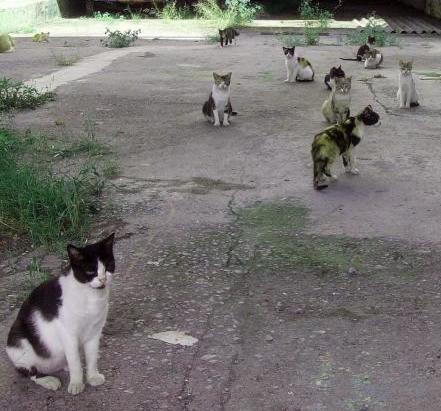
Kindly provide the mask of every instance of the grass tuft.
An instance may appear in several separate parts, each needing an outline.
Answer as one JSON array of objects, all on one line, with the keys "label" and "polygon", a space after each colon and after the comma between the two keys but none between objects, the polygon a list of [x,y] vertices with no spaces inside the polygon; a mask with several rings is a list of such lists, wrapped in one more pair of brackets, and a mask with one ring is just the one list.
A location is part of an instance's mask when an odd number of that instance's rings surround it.
[{"label": "grass tuft", "polygon": [[62,53],[57,53],[53,51],[52,54],[54,60],[57,66],[71,66],[78,62],[80,60],[80,56],[78,53],[72,54],[67,55],[61,52]]},{"label": "grass tuft", "polygon": [[119,30],[112,31],[107,28],[105,33],[107,37],[103,40],[101,40],[103,46],[111,48],[121,48],[128,47],[134,43],[138,38],[138,36],[141,30],[129,30],[122,32]]},{"label": "grass tuft", "polygon": [[21,81],[16,81],[4,78],[0,80],[0,112],[15,109],[34,109],[49,101],[53,101],[55,98],[55,93],[46,91],[47,92],[40,92],[35,87],[27,85]]}]

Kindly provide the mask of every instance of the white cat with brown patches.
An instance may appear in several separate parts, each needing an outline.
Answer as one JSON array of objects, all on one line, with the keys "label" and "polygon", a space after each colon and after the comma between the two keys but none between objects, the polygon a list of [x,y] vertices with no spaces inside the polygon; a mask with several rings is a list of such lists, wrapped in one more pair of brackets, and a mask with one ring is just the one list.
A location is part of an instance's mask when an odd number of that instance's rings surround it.
[{"label": "white cat with brown patches", "polygon": [[82,247],[68,246],[68,254],[71,266],[67,273],[43,283],[34,290],[23,304],[8,335],[6,353],[15,367],[20,373],[46,389],[57,390],[61,385],[60,380],[52,374],[67,368],[70,376],[68,392],[75,395],[85,390],[80,352],[84,350],[86,365],[86,380],[89,385],[96,386],[105,383],[105,377],[98,370],[97,366],[100,336],[107,318],[110,280],[115,268],[113,252],[114,234],[99,242]]},{"label": "white cat with brown patches", "polygon": [[208,100],[203,105],[202,111],[206,119],[217,127],[221,125],[225,126],[229,126],[230,124],[229,120],[231,116],[238,114],[232,110],[230,96],[230,88],[232,72],[231,72],[225,75],[220,75],[216,73],[213,73],[214,83]]},{"label": "white cat with brown patches", "polygon": [[413,76],[412,71],[413,62],[400,60],[399,63],[400,68],[399,79],[399,86],[397,94],[397,98],[399,102],[401,108],[407,108],[419,106],[418,98],[418,94],[416,90],[415,81]]}]

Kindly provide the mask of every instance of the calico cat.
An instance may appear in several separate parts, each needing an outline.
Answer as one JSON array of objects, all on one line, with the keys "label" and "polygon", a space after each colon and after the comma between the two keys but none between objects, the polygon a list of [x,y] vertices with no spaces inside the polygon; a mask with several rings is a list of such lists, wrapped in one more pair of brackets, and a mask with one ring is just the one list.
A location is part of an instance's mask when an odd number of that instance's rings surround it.
[{"label": "calico cat", "polygon": [[113,253],[114,233],[101,241],[81,248],[69,245],[67,249],[71,267],[67,273],[43,283],[34,289],[22,306],[8,336],[6,351],[9,358],[20,373],[46,389],[57,390],[61,385],[60,379],[49,375],[67,367],[70,375],[68,393],[79,394],[84,388],[80,351],[84,349],[86,364],[86,372],[87,382],[93,386],[102,385],[106,379],[98,371],[97,365],[100,336],[107,317],[110,279],[115,270],[115,262]]},{"label": "calico cat", "polygon": [[236,37],[240,35],[240,34],[237,30],[232,27],[230,27],[223,29],[219,29],[220,46],[223,47],[233,43],[233,39],[234,40],[234,44],[236,47],[237,43]]},{"label": "calico cat", "polygon": [[335,78],[335,84],[328,98],[324,102],[321,109],[324,117],[329,123],[334,123],[341,124],[350,116],[351,88],[351,84],[352,76],[348,77],[339,77]]},{"label": "calico cat", "polygon": [[208,101],[205,102],[202,109],[203,114],[208,121],[214,124],[214,126],[220,126],[222,121],[222,126],[230,126],[229,119],[232,116],[237,115],[237,113],[233,111],[230,98],[230,86],[232,73],[231,72],[225,75],[220,75],[216,73],[213,73],[214,83]]},{"label": "calico cat", "polygon": [[374,36],[369,36],[366,43],[359,48],[357,52],[356,57],[355,59],[347,58],[340,58],[341,60],[350,61],[358,61],[360,62],[365,60],[365,55],[375,43],[376,40]]},{"label": "calico cat", "polygon": [[285,56],[285,62],[287,73],[287,78],[284,82],[305,81],[314,81],[314,71],[310,62],[306,59],[302,57],[296,57],[295,52],[295,46],[291,47],[283,47],[283,51]]},{"label": "calico cat", "polygon": [[359,172],[355,167],[355,158],[352,152],[354,147],[362,140],[366,127],[379,124],[379,116],[369,104],[361,113],[354,117],[349,117],[344,123],[331,126],[315,136],[312,145],[311,155],[312,155],[314,171],[313,181],[313,185],[316,190],[321,190],[329,186],[325,182],[327,177],[334,179],[338,177],[331,175],[331,167],[338,155],[342,156],[343,162],[346,172],[353,174],[359,174]]},{"label": "calico cat", "polygon": [[10,35],[5,33],[1,33],[3,34],[0,34],[0,53],[11,52],[14,50],[14,43]]},{"label": "calico cat", "polygon": [[339,67],[333,67],[331,68],[329,73],[325,76],[324,82],[328,89],[332,90],[335,83],[335,79],[337,78],[341,78],[345,77],[345,73],[340,65]]},{"label": "calico cat", "polygon": [[418,97],[412,72],[413,62],[400,60],[399,63],[400,68],[399,79],[399,86],[397,94],[397,98],[399,102],[401,108],[407,108],[419,106]]},{"label": "calico cat", "polygon": [[34,35],[32,39],[33,42],[49,42],[49,37],[50,33],[48,32],[46,33],[42,32]]},{"label": "calico cat", "polygon": [[369,69],[375,69],[379,67],[383,61],[383,55],[379,50],[375,49],[370,49],[372,50],[367,51],[365,55],[365,57],[364,68]]}]

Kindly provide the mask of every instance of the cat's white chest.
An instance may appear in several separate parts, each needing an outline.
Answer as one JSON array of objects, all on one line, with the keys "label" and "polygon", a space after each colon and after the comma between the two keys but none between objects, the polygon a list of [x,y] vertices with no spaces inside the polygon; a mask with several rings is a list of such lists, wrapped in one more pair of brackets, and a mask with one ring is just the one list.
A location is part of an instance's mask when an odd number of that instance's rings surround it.
[{"label": "cat's white chest", "polygon": [[220,111],[224,109],[228,102],[230,95],[230,91],[229,87],[225,89],[221,89],[215,86],[213,86],[212,93],[212,97],[215,103],[216,107],[216,109]]}]

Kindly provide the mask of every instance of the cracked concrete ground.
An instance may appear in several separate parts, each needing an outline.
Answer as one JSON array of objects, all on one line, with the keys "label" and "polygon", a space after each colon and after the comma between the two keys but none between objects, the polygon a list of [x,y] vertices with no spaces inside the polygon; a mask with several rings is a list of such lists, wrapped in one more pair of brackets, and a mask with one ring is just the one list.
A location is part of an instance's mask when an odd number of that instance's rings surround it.
[{"label": "cracked concrete ground", "polygon": [[[401,48],[384,48],[385,62],[381,71],[366,71],[357,62],[342,62],[346,72],[353,75],[353,112],[371,103],[382,116],[382,126],[371,131],[358,150],[360,177],[343,176],[323,193],[313,192],[309,149],[313,135],[324,127],[319,108],[328,94],[321,80],[329,67],[355,52],[348,46],[325,46],[300,49],[318,71],[314,84],[284,84],[284,60],[276,37],[241,34],[239,47],[220,50],[210,44],[191,42],[140,41],[141,46],[150,46],[149,54],[135,52],[117,60],[103,70],[58,88],[57,100],[37,110],[16,115],[16,126],[58,134],[55,120],[62,119],[66,130],[81,130],[85,116],[95,119],[98,138],[113,145],[123,171],[106,197],[115,206],[104,227],[94,230],[94,238],[116,226],[119,237],[116,249],[119,272],[116,276],[109,318],[102,341],[101,362],[106,384],[73,398],[66,393],[66,375],[60,392],[47,392],[16,375],[2,353],[0,377],[0,409],[11,410],[210,410],[252,411],[439,410],[440,341],[439,240],[440,223],[439,162],[441,148],[438,143],[440,126],[439,81],[417,81],[422,107],[408,112],[398,110],[395,99],[398,57],[413,57],[415,72],[438,71],[441,39],[404,36]],[[232,102],[239,114],[228,128],[215,129],[203,121],[200,107],[211,89],[211,71],[233,71]],[[23,53],[18,46],[17,54],[9,54],[2,64],[2,72],[27,80],[50,73],[54,67],[43,59],[34,74],[31,64],[17,66],[15,58],[23,62],[48,51]],[[0,332],[4,340],[17,306],[12,296],[14,280],[12,273],[0,276],[3,299],[7,302],[1,316]],[[146,337],[152,333],[180,329],[200,340],[194,347],[172,346]]]}]

